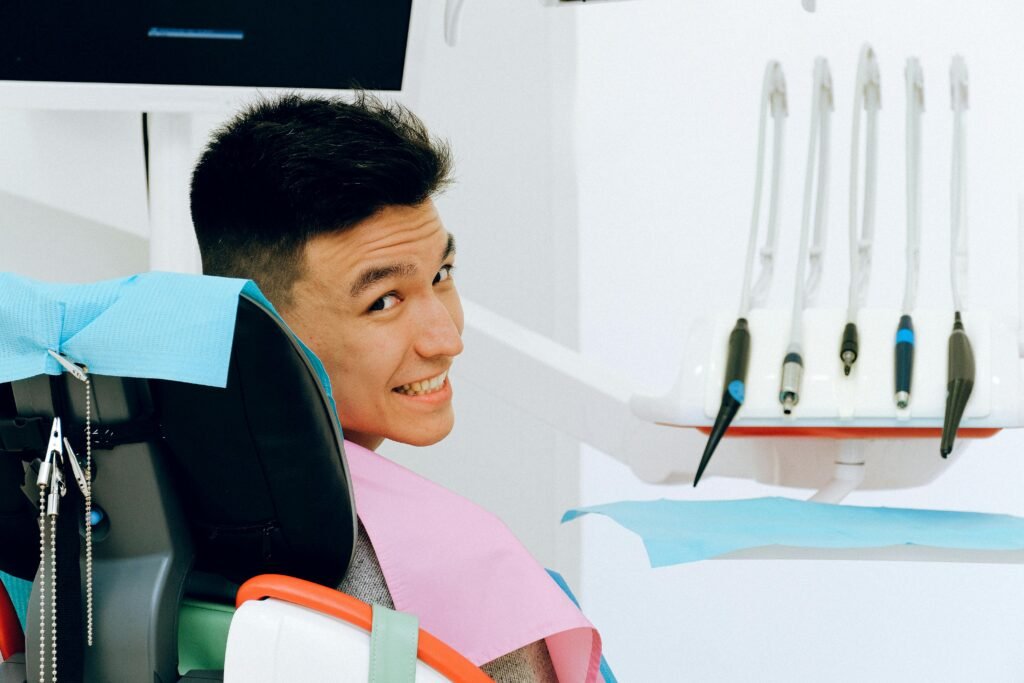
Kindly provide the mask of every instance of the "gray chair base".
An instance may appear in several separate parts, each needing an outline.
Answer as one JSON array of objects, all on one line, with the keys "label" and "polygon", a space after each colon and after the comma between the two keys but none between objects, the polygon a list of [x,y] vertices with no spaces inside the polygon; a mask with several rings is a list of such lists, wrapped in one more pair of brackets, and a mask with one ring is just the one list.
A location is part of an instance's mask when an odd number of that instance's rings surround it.
[{"label": "gray chair base", "polygon": [[26,683],[26,670],[25,657],[24,652],[11,657],[9,660],[0,663],[0,683]]}]

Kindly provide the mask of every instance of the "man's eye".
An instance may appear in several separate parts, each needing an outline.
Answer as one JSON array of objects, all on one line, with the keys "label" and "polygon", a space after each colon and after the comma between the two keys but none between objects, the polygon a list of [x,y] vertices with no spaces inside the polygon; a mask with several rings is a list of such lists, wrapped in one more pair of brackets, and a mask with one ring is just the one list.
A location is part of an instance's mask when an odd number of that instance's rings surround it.
[{"label": "man's eye", "polygon": [[399,300],[396,294],[390,293],[378,299],[370,306],[369,311],[381,311],[390,309],[397,304]]},{"label": "man's eye", "polygon": [[435,276],[433,282],[435,285],[439,283],[451,279],[455,266],[449,264],[441,267],[441,268]]}]

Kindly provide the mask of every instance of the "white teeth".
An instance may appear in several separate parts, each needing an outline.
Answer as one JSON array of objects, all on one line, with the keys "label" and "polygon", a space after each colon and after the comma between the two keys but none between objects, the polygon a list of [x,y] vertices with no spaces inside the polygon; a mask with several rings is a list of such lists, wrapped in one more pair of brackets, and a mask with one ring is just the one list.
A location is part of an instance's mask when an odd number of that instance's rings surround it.
[{"label": "white teeth", "polygon": [[429,379],[404,385],[395,389],[399,393],[412,396],[421,395],[432,393],[442,388],[445,382],[447,375],[446,371],[439,376]]}]

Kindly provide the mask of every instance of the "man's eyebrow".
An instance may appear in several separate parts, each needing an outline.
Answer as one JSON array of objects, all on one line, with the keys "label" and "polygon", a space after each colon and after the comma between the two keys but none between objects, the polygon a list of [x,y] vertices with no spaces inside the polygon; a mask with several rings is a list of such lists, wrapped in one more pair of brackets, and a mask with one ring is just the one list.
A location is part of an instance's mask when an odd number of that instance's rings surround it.
[{"label": "man's eyebrow", "polygon": [[370,268],[362,272],[353,284],[350,290],[350,295],[354,298],[358,297],[369,288],[379,282],[390,278],[401,277],[407,277],[416,273],[417,269],[414,264],[402,263],[404,264],[395,264],[379,267]]},{"label": "man's eyebrow", "polygon": [[[350,290],[350,296],[354,298],[358,297],[375,284],[383,280],[398,277],[408,277],[414,275],[417,271],[417,267],[413,264],[405,263],[401,264],[393,264],[380,267],[370,268],[362,272],[353,284]],[[457,250],[454,236],[449,233],[441,261],[445,260]]]},{"label": "man's eyebrow", "polygon": [[454,236],[449,232],[445,250],[441,258],[442,262],[447,259],[450,255],[454,254],[456,250],[456,244]]}]

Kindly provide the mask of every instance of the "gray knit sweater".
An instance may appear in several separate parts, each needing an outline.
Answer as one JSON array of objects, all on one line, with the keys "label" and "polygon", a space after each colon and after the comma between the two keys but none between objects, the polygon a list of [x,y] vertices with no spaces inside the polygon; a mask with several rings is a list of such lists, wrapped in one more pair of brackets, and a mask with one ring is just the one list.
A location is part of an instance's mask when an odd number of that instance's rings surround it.
[{"label": "gray knit sweater", "polygon": [[[352,563],[345,578],[338,589],[366,603],[378,604],[393,610],[394,604],[370,540],[360,520]],[[483,671],[498,683],[558,683],[545,642],[541,640],[482,665]]]}]

